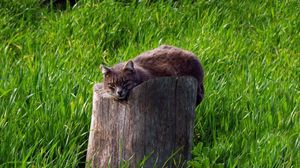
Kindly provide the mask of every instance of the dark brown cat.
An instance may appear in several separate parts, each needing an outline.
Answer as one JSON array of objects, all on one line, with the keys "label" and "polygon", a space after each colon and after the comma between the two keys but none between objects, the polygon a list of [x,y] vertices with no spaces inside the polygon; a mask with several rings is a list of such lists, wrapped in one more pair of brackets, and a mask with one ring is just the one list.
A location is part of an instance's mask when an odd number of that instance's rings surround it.
[{"label": "dark brown cat", "polygon": [[134,59],[129,61],[126,63],[120,63],[111,68],[101,65],[102,72],[104,75],[104,88],[110,95],[119,100],[126,99],[131,89],[145,81],[158,77],[169,76],[191,76],[197,79],[199,85],[197,92],[197,105],[202,101],[204,94],[203,80],[204,76],[203,68],[197,58],[193,53],[171,46],[163,45],[153,50],[151,50],[141,54]]}]

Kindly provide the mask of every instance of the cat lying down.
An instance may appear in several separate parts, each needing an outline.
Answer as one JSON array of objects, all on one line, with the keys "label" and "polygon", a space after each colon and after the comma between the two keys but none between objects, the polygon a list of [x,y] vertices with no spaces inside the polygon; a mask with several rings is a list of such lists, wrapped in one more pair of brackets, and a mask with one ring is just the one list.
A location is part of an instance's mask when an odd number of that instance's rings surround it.
[{"label": "cat lying down", "polygon": [[197,100],[196,105],[200,104],[204,96],[204,88],[203,83],[204,73],[201,64],[197,58],[194,54],[185,50],[171,46],[163,45],[157,48],[143,53],[139,55],[135,58],[125,63],[121,63],[117,64],[110,68],[103,65],[101,65],[101,69],[104,76],[104,89],[108,94],[117,99],[122,100],[126,99],[133,88],[138,85],[147,80],[159,77],[172,76],[191,76],[197,79],[198,83],[197,94]]}]

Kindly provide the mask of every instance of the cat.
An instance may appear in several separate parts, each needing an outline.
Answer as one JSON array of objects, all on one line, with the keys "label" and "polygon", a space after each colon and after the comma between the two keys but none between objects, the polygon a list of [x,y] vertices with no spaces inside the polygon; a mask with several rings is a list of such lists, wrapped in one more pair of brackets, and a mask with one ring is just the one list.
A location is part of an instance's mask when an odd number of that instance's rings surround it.
[{"label": "cat", "polygon": [[201,64],[197,58],[194,54],[188,51],[175,47],[167,45],[163,45],[157,48],[143,53],[139,55],[135,58],[125,63],[121,63],[117,64],[111,68],[103,65],[101,65],[101,70],[104,77],[104,90],[110,95],[115,98],[119,100],[123,100],[127,98],[130,91],[136,86],[143,82],[154,78],[168,76],[191,76],[198,80],[197,96],[196,105],[200,104],[204,96],[204,85],[203,87],[204,72]]}]

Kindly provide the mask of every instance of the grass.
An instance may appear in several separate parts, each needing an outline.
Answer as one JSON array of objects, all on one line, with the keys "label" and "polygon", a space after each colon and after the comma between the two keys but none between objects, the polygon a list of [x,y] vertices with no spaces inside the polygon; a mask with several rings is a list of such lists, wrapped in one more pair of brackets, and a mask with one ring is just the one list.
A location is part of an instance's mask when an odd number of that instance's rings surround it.
[{"label": "grass", "polygon": [[160,1],[131,3],[124,1],[105,0],[101,2],[82,0],[72,9],[61,11],[54,11],[40,7],[37,1],[31,0],[18,1],[1,0],[0,6],[0,167],[79,167],[84,165],[91,114],[92,90],[93,84],[102,80],[99,68],[100,63],[111,65],[134,57],[143,51],[151,49],[163,44],[170,44],[190,50],[198,56],[205,68],[206,76],[205,81],[206,95],[204,100],[196,112],[193,159],[187,163],[191,167],[300,167],[300,161],[300,23],[299,0],[240,1],[236,0],[186,1]]}]

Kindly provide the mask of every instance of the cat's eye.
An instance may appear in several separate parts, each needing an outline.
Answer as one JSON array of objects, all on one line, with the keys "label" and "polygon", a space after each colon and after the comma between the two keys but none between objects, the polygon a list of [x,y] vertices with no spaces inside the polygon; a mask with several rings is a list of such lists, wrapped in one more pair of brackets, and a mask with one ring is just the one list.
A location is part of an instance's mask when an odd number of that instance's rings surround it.
[{"label": "cat's eye", "polygon": [[124,80],[123,83],[124,86],[126,84],[129,83],[130,80]]},{"label": "cat's eye", "polygon": [[110,89],[114,89],[114,85],[115,84],[109,83],[107,84]]},{"label": "cat's eye", "polygon": [[130,84],[129,82],[125,83],[122,85],[126,88],[127,88],[131,85]]}]

